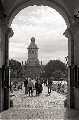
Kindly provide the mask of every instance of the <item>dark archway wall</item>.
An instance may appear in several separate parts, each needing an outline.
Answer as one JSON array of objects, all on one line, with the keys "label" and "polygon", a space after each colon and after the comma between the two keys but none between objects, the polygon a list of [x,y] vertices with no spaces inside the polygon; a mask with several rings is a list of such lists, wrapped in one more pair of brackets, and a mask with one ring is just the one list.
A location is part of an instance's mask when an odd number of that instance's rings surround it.
[{"label": "dark archway wall", "polygon": [[54,1],[54,2],[46,0],[28,0],[27,2],[23,2],[16,5],[9,15],[8,18],[9,22],[9,26],[11,24],[14,18],[18,13],[19,12],[24,8],[26,7],[35,5],[40,6],[42,5],[51,7],[52,8],[53,8],[59,12],[64,19],[67,25],[68,26],[69,26],[69,22],[70,22],[68,13],[67,12],[64,8],[60,3]]},{"label": "dark archway wall", "polygon": [[[34,3],[32,4],[37,3],[35,4],[39,3],[38,4],[40,3],[37,1],[42,1],[42,4],[44,0],[1,0],[5,11],[5,14],[10,17],[11,17],[11,16],[15,10],[15,9],[24,4],[27,2]],[[73,9],[77,7],[78,7],[79,1],[79,0],[73,0],[73,3],[72,0],[46,0],[47,2],[50,1],[49,2],[57,4],[59,6],[60,6],[61,9],[65,9],[64,10],[68,16],[72,18],[73,16]]]},{"label": "dark archway wall", "polygon": [[[63,6],[68,12],[69,13],[71,14],[72,10],[72,6],[74,8],[79,4],[79,0],[72,0],[74,1],[70,0],[48,0],[46,1],[56,2]],[[24,2],[31,1],[29,0],[1,0],[5,9],[5,10],[7,14],[11,13],[11,12],[14,8],[15,7],[19,4]],[[42,1],[43,1],[44,0],[42,0]]]},{"label": "dark archway wall", "polygon": [[[79,6],[79,0],[72,0],[74,1],[70,0],[46,0],[51,2],[55,2],[59,4],[61,5],[59,6],[63,6],[63,7],[71,17],[72,13],[73,15],[73,9]],[[16,6],[25,2],[30,1],[30,0],[1,0],[4,8],[5,9],[5,13],[8,15],[11,14],[12,11],[15,7],[16,9]],[[33,1],[35,0],[32,0]],[[37,1],[38,0],[36,0],[36,1]],[[44,0],[42,0],[42,1],[43,1]]]},{"label": "dark archway wall", "polygon": [[[5,13],[8,17],[9,20],[10,18],[10,25],[13,18],[14,18],[16,14],[19,14],[17,13],[25,7],[27,7],[33,5],[44,5],[49,6],[56,9],[64,18],[67,24],[68,24],[68,22],[67,18],[68,17],[69,20],[69,16],[71,16],[72,12],[72,8],[70,11],[70,6],[67,4],[70,2],[65,2],[70,0],[68,0],[2,0],[3,8],[4,6]],[[66,16],[67,15],[67,17]]]}]

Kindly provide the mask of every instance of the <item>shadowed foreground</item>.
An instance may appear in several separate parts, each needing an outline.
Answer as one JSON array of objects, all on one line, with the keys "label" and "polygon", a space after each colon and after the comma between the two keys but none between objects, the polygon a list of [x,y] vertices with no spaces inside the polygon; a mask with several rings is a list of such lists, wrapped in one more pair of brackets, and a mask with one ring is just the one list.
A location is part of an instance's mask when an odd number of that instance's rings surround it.
[{"label": "shadowed foreground", "polygon": [[77,111],[72,110],[68,111],[65,107],[64,109],[64,100],[66,99],[65,95],[62,95],[54,91],[53,90],[50,96],[47,95],[47,87],[43,86],[43,91],[41,95],[37,97],[35,97],[35,93],[34,92],[34,97],[31,97],[24,95],[24,89],[22,92],[21,90],[17,92],[13,93],[16,95],[12,97],[13,101],[14,107],[9,109],[10,110],[5,111],[0,114],[0,120],[2,119],[5,120],[9,120],[14,119],[14,120],[18,119],[22,120],[24,119],[29,120],[27,119],[36,120],[40,119],[45,120],[79,120],[79,112]]}]

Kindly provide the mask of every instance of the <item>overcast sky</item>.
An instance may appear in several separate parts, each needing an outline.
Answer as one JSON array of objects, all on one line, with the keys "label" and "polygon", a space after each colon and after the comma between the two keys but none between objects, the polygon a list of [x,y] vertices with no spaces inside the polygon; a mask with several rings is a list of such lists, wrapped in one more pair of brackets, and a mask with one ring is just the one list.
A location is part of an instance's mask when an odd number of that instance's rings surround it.
[{"label": "overcast sky", "polygon": [[51,59],[59,59],[63,61],[65,61],[65,56],[69,55],[68,54],[68,42],[67,38],[64,37],[63,34],[67,27],[65,22],[61,15],[55,10],[47,6],[29,6],[18,13],[14,19],[11,26],[14,32],[14,34],[12,38],[10,38],[9,47],[9,53],[10,59],[12,58],[17,60],[19,61],[23,61],[27,60],[27,48],[30,43],[30,38],[34,36],[36,39],[36,43],[39,48],[39,58],[40,62],[42,60],[44,64],[48,62]]}]

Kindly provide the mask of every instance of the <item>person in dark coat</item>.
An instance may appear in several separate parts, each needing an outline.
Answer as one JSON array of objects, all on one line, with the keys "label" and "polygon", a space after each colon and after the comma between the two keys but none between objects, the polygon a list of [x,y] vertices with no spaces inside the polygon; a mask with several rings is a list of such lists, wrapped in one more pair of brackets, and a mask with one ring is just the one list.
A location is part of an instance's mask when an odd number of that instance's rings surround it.
[{"label": "person in dark coat", "polygon": [[38,81],[35,82],[35,83],[36,95],[37,97],[38,93]]},{"label": "person in dark coat", "polygon": [[28,83],[27,85],[28,89],[29,96],[33,96],[33,91],[34,87],[33,80],[32,82],[31,78],[29,78]]},{"label": "person in dark coat", "polygon": [[52,81],[49,77],[48,79],[48,95],[50,95],[52,86]]},{"label": "person in dark coat", "polygon": [[25,94],[28,94],[28,88],[27,87],[28,83],[28,79],[26,78],[24,82],[25,92]]},{"label": "person in dark coat", "polygon": [[42,88],[43,90],[41,82],[39,81],[41,80],[37,80],[35,84],[36,94],[37,97],[41,92],[42,94]]}]

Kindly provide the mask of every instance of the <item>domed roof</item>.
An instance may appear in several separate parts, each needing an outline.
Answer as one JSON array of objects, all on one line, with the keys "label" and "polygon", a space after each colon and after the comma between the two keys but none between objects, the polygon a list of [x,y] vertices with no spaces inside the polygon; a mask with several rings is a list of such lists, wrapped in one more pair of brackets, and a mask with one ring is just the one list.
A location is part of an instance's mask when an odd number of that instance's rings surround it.
[{"label": "domed roof", "polygon": [[35,43],[35,38],[33,36],[31,39],[32,40],[30,41]]},{"label": "domed roof", "polygon": [[28,49],[33,49],[31,48],[35,49],[38,49],[37,45],[35,43],[35,38],[33,36],[31,39],[31,42],[29,46],[28,45]]}]

